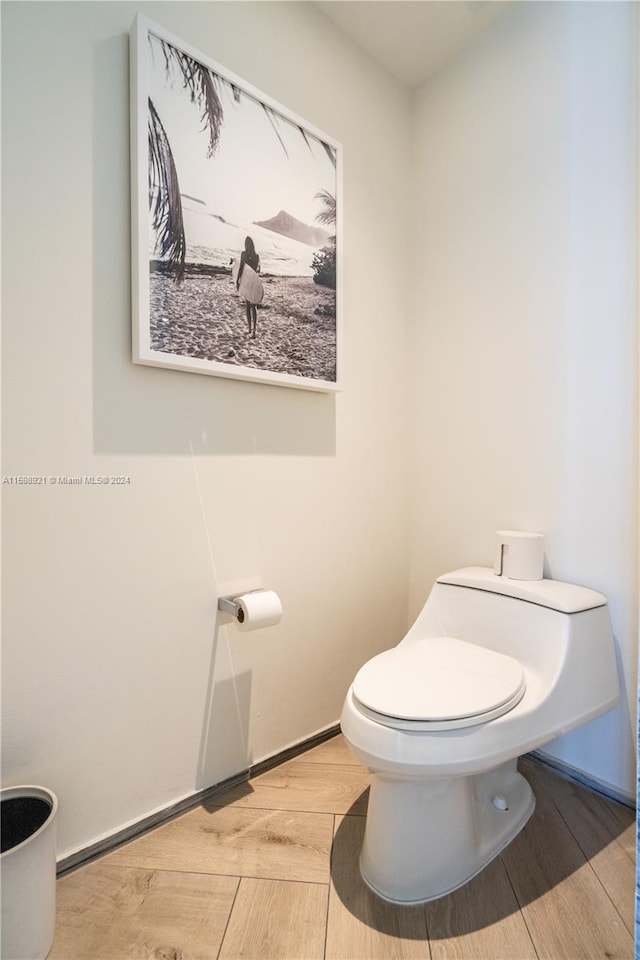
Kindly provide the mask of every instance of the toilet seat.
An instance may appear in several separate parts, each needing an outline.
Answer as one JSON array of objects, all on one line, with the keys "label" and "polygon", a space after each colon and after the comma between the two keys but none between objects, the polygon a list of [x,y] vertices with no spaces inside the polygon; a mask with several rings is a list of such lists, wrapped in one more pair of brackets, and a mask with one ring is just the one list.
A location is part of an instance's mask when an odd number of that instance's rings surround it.
[{"label": "toilet seat", "polygon": [[353,700],[360,712],[385,726],[416,731],[441,731],[473,726],[501,716],[515,707],[524,694],[526,685],[523,666],[514,658],[456,638],[434,637],[402,644],[373,658],[360,669],[353,682]]}]

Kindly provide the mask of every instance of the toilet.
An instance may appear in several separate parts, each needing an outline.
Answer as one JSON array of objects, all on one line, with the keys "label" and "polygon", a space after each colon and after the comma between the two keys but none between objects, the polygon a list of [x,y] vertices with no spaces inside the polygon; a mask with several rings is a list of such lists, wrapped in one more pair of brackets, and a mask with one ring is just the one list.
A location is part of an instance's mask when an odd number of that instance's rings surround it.
[{"label": "toilet", "polygon": [[463,885],[495,858],[526,824],[536,804],[529,784],[517,770],[517,758],[609,710],[619,699],[619,680],[607,600],[602,594],[587,588],[549,579],[526,581],[499,576],[491,568],[469,567],[438,578],[420,615],[399,645],[374,657],[359,670],[347,694],[341,718],[342,734],[356,757],[373,774],[360,867],[366,884],[383,899],[398,903],[419,903],[438,898]]}]

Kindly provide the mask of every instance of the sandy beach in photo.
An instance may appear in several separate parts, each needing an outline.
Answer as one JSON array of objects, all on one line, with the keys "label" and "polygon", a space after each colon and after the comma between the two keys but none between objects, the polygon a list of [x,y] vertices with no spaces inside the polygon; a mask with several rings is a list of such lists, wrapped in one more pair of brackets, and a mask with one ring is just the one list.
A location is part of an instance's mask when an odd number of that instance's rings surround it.
[{"label": "sandy beach in photo", "polygon": [[315,284],[310,277],[261,276],[265,290],[264,301],[258,306],[256,339],[249,337],[244,300],[237,291],[229,270],[208,270],[197,264],[188,266],[183,282],[179,284],[160,271],[150,272],[150,347],[155,351],[292,375],[331,381],[336,380],[336,343],[335,290]]}]

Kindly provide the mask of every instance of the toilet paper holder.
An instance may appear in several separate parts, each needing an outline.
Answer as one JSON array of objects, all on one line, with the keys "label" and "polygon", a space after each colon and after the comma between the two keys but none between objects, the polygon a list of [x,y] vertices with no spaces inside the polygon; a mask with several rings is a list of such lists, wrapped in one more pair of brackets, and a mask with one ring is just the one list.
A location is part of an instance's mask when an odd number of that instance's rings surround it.
[{"label": "toilet paper holder", "polygon": [[229,614],[240,623],[244,623],[244,611],[235,597],[220,597],[218,601],[217,607],[219,611]]},{"label": "toilet paper holder", "polygon": [[232,617],[240,631],[246,632],[277,625],[280,621],[283,612],[280,598],[274,590],[260,588],[244,592],[229,594],[219,597],[217,604],[218,610]]}]

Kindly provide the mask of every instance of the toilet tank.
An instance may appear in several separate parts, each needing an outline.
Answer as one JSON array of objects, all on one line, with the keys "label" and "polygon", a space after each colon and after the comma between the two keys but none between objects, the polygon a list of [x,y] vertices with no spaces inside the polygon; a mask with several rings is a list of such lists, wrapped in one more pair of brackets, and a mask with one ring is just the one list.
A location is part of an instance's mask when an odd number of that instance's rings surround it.
[{"label": "toilet tank", "polygon": [[606,597],[591,589],[554,580],[522,581],[496,576],[491,568],[469,567],[441,576],[435,583],[424,607],[402,643],[429,636],[452,636],[515,657],[526,669],[530,682],[560,693],[565,689],[568,698],[596,697],[602,704],[615,702],[620,693],[614,642]]}]

